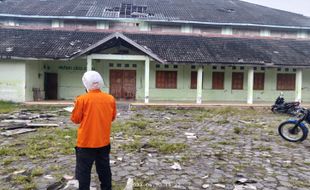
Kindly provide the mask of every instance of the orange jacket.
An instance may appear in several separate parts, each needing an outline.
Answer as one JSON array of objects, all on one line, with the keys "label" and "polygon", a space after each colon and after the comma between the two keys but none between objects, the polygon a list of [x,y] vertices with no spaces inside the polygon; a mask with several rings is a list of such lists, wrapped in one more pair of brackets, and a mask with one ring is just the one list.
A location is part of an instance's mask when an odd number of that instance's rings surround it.
[{"label": "orange jacket", "polygon": [[77,97],[73,111],[71,116],[71,120],[75,123],[81,125],[78,129],[77,140],[77,147],[86,148],[97,148],[105,146],[110,144],[111,123],[115,119],[116,115],[116,105],[114,97],[108,94],[104,93],[99,90],[92,90],[87,93]]}]

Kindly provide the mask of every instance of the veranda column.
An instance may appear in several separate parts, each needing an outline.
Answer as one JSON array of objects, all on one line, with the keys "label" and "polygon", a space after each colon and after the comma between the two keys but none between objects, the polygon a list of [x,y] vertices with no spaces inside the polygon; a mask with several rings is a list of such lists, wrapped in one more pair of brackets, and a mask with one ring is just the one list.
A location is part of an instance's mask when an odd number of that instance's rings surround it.
[{"label": "veranda column", "polygon": [[297,101],[301,102],[302,94],[302,69],[298,69],[296,73],[296,84],[295,97],[295,101]]},{"label": "veranda column", "polygon": [[146,57],[145,64],[145,86],[144,84],[145,92],[145,103],[149,103],[149,81],[150,65],[150,61],[149,57]]},{"label": "veranda column", "polygon": [[203,73],[203,67],[201,66],[199,66],[197,76],[197,95],[196,102],[197,104],[201,104],[202,102],[202,85],[203,77],[202,79]]},{"label": "veranda column", "polygon": [[91,71],[92,69],[92,58],[89,56],[87,56],[87,71]]},{"label": "veranda column", "polygon": [[253,91],[254,75],[254,68],[252,67],[248,69],[248,81],[247,85],[248,89],[247,94],[247,104],[253,104]]}]

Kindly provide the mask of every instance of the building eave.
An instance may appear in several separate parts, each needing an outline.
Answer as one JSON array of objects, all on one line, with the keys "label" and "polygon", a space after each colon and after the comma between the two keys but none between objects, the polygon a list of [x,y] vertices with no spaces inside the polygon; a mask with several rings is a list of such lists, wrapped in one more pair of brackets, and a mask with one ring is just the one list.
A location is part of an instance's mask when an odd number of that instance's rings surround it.
[{"label": "building eave", "polygon": [[155,54],[148,50],[147,50],[142,46],[135,42],[129,38],[122,34],[117,32],[118,33],[114,33],[108,36],[94,44],[77,54],[71,57],[70,60],[71,60],[86,54],[95,48],[115,38],[117,39],[119,38],[125,41],[141,51],[152,58],[160,63],[165,63],[165,61]]},{"label": "building eave", "polygon": [[50,16],[32,15],[28,15],[6,14],[0,14],[0,17],[16,18],[20,18],[45,19],[54,19],[75,20],[83,20],[104,21],[112,21],[133,22],[143,22],[164,23],[186,24],[195,24],[211,26],[225,26],[230,27],[228,26],[235,27],[256,27],[260,28],[281,29],[285,29],[304,30],[310,30],[310,26],[297,26],[275,25],[259,24],[253,23],[241,23],[235,22],[237,23],[217,22],[203,22],[199,21],[181,20],[170,20],[148,19],[126,18],[109,18],[99,17],[67,16]]}]

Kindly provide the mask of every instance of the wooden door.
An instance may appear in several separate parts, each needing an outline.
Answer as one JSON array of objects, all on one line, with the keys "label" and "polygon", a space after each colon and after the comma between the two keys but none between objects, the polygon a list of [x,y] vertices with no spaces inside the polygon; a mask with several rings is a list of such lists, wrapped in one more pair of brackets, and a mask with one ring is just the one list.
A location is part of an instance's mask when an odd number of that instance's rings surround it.
[{"label": "wooden door", "polygon": [[135,100],[136,92],[136,71],[134,70],[110,70],[110,94],[114,96],[117,99],[122,100]]},{"label": "wooden door", "polygon": [[45,97],[46,100],[54,100],[58,99],[58,77],[57,73],[45,73],[44,77],[44,81]]}]

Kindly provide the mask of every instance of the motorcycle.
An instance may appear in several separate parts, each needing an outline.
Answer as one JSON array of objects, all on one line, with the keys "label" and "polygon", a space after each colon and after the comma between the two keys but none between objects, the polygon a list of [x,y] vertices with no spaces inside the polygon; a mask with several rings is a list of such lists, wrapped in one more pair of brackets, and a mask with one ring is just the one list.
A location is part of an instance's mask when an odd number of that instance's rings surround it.
[{"label": "motorcycle", "polygon": [[294,116],[298,114],[298,113],[302,108],[300,106],[300,102],[285,102],[284,97],[282,91],[279,96],[277,98],[274,104],[273,106],[272,104],[271,111],[274,113],[285,113]]},{"label": "motorcycle", "polygon": [[304,109],[302,108],[299,113],[301,114],[299,115],[300,119],[291,119],[281,123],[278,128],[278,131],[281,137],[290,142],[301,142],[305,140],[307,138],[308,134],[308,129],[306,123],[310,124],[310,110],[308,109]]}]

